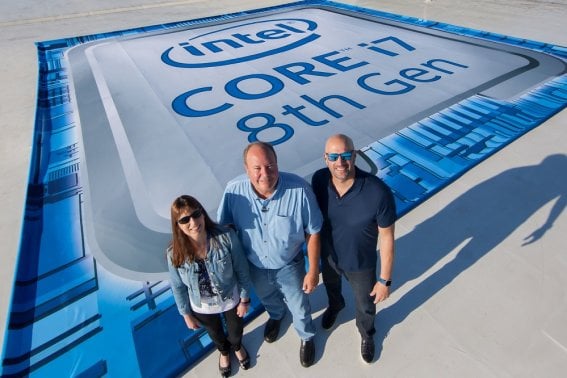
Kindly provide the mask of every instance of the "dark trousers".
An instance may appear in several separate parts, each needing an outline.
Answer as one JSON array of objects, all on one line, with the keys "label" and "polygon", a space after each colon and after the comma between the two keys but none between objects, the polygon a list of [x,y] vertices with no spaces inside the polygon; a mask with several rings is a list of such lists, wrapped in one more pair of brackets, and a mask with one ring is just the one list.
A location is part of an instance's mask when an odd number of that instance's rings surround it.
[{"label": "dark trousers", "polygon": [[227,334],[225,334],[221,314],[202,314],[193,312],[193,315],[207,331],[211,339],[221,354],[226,355],[230,352],[231,347],[236,351],[240,350],[243,332],[243,319],[236,314],[236,307],[223,313],[226,322]]},{"label": "dark trousers", "polygon": [[376,310],[374,299],[370,294],[376,282],[376,273],[375,269],[352,272],[347,272],[340,270],[330,256],[321,256],[321,266],[323,282],[328,296],[329,307],[337,312],[345,306],[345,301],[342,292],[342,276],[345,277],[351,286],[354,295],[356,308],[355,318],[358,331],[363,339],[367,339],[372,338],[376,331],[374,325]]}]

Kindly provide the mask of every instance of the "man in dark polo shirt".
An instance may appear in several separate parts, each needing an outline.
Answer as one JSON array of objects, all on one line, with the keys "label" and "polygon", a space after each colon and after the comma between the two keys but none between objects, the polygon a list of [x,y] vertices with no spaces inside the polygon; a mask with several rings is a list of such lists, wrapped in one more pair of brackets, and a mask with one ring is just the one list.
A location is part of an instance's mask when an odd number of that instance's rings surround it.
[{"label": "man in dark polo shirt", "polygon": [[[396,218],[395,204],[392,193],[388,186],[377,177],[355,167],[356,153],[353,142],[347,135],[338,134],[330,137],[326,142],[324,158],[327,167],[316,171],[312,178],[312,186],[325,221],[321,233],[321,261],[323,282],[327,291],[329,306],[322,315],[322,328],[327,329],[332,327],[341,309],[346,305],[341,292],[341,275],[345,276],[352,288],[356,304],[356,325],[361,336],[361,356],[365,362],[370,363],[374,358],[375,347],[373,337],[375,333],[374,321],[376,312],[376,304],[388,298],[391,281],[394,256],[394,226]],[[378,234],[379,235],[380,275],[376,278]]]}]

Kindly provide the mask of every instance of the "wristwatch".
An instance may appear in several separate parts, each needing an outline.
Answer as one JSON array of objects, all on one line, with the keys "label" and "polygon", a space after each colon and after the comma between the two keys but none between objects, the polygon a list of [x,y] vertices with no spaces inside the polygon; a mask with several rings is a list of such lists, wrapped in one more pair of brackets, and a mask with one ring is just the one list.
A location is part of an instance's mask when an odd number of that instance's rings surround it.
[{"label": "wristwatch", "polygon": [[390,280],[386,280],[382,278],[378,278],[378,282],[379,282],[387,287],[391,286],[392,281]]}]

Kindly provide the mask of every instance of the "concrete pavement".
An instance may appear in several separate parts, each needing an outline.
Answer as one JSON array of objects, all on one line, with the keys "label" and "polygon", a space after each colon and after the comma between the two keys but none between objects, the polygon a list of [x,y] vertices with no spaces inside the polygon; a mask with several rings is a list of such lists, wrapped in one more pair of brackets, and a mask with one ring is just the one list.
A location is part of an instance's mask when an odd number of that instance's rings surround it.
[{"label": "concrete pavement", "polygon": [[[563,111],[479,165],[401,219],[397,225],[398,249],[396,275],[406,277],[404,286],[396,286],[391,298],[379,309],[377,341],[382,347],[374,364],[366,365],[361,361],[352,312],[346,310],[341,313],[338,326],[330,333],[321,330],[317,337],[316,365],[308,369],[301,368],[298,360],[299,341],[292,328],[284,326],[282,338],[272,345],[261,342],[265,313],[246,328],[245,342],[253,357],[251,370],[238,372],[244,376],[303,376],[476,377],[560,377],[567,369],[567,344],[566,255],[561,244],[567,231],[567,217],[560,202],[567,194],[564,177],[567,148],[567,113]],[[19,242],[31,148],[37,84],[37,60],[34,42],[194,18],[286,3],[282,1],[134,1],[54,1],[47,3],[25,1],[0,3],[0,46],[4,54],[0,72],[2,87],[0,94],[1,119],[0,200],[2,204],[0,264],[0,346],[2,342]],[[567,8],[566,1],[407,1],[342,1],[351,4],[513,36],[567,46],[564,24]],[[216,375],[217,354],[212,353],[185,375],[203,377]],[[323,288],[319,287],[313,297],[316,325],[325,306]],[[545,226],[558,205],[559,215],[552,224]],[[529,244],[531,234],[543,227],[541,236]],[[489,212],[480,212],[479,201],[491,205]],[[506,232],[500,232],[493,219],[505,223]],[[433,263],[423,260],[432,252],[438,257]],[[519,210],[525,206],[535,209],[527,216]]]}]

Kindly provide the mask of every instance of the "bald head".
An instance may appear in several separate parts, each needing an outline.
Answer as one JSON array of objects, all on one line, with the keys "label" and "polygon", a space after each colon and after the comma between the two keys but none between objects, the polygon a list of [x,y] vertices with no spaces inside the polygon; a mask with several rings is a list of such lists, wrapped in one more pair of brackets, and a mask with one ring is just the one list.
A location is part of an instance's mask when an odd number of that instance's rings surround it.
[{"label": "bald head", "polygon": [[272,145],[268,143],[260,141],[256,141],[258,142],[253,142],[247,145],[243,152],[243,159],[245,166],[247,163],[247,158],[248,152],[252,149],[263,150],[266,154],[271,154],[276,162],[277,162],[277,155]]},{"label": "bald head", "polygon": [[329,153],[330,152],[335,152],[333,151],[329,151],[330,146],[339,145],[345,146],[346,150],[354,150],[354,144],[351,138],[346,135],[342,134],[336,134],[331,136],[327,139],[327,141],[325,147],[325,152]]}]

